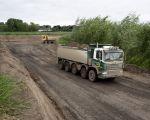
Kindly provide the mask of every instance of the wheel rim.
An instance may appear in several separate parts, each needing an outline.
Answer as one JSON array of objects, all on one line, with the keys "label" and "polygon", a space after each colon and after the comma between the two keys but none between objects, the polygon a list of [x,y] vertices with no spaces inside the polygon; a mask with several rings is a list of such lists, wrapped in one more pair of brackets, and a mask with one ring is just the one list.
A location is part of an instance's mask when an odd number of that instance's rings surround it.
[{"label": "wheel rim", "polygon": [[95,71],[94,70],[90,70],[89,73],[89,80],[91,81],[95,81],[96,77]]}]

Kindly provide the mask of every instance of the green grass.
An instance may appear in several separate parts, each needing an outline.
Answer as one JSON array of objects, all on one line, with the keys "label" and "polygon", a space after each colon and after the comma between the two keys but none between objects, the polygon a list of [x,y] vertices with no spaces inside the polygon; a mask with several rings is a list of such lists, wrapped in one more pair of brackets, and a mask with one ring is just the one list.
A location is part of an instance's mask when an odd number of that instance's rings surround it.
[{"label": "green grass", "polygon": [[18,97],[14,97],[17,96],[18,92],[19,91],[20,91],[18,86],[19,86],[17,82],[16,83],[15,79],[10,76],[6,75],[4,75],[0,74],[0,114],[3,114],[14,115],[12,116],[20,114],[21,110],[23,110],[26,106],[25,102]]},{"label": "green grass", "polygon": [[41,35],[45,34],[50,35],[67,35],[71,33],[72,32],[0,32],[0,35]]},{"label": "green grass", "polygon": [[70,35],[72,34],[67,34],[69,35],[64,35],[59,39],[58,43],[63,45],[67,45],[71,40],[71,36]]}]

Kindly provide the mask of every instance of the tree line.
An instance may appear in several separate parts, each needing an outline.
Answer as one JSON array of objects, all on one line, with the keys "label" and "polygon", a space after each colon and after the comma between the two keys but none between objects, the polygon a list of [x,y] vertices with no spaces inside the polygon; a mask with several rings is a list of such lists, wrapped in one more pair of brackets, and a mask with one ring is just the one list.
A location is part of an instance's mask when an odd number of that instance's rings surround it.
[{"label": "tree line", "polygon": [[118,46],[124,50],[126,58],[126,62],[128,63],[135,64],[144,68],[146,68],[150,70],[150,23],[140,23],[139,18],[139,17],[133,14],[130,14],[122,20],[118,22],[116,22],[109,20],[107,16],[105,17],[98,17],[87,19],[78,19],[76,22],[75,26],[71,35],[69,36],[62,38],[67,40],[65,41],[69,41],[69,40],[80,43],[88,43],[86,44],[93,43],[97,43],[95,42],[110,44],[110,43],[115,46]]},{"label": "tree line", "polygon": [[21,21],[23,20],[11,18],[9,19],[8,19],[6,23],[2,22],[0,24],[0,32],[29,32],[38,31],[38,29],[39,25],[32,22],[29,24],[25,22]]},{"label": "tree line", "polygon": [[55,32],[64,31],[68,32],[72,31],[72,30],[74,26],[75,25],[71,25],[65,26],[56,25],[52,27],[50,26],[52,25],[43,25],[41,26],[32,22],[29,24],[23,21],[23,20],[11,18],[6,21],[8,22],[3,23],[5,22],[0,22],[0,32],[29,32],[44,31],[44,32],[48,31],[46,32],[50,31]]}]

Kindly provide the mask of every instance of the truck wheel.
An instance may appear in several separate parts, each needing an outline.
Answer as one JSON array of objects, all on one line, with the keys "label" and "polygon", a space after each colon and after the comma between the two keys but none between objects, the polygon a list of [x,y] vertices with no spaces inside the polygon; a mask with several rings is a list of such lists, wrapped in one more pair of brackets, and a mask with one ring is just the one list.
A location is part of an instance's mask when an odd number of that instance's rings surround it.
[{"label": "truck wheel", "polygon": [[47,40],[47,44],[49,44],[49,40]]},{"label": "truck wheel", "polygon": [[115,79],[115,77],[111,78],[109,78],[110,81],[114,81]]},{"label": "truck wheel", "polygon": [[58,64],[59,69],[62,70],[64,67],[63,61],[59,61]]},{"label": "truck wheel", "polygon": [[73,74],[77,74],[77,68],[75,64],[74,63],[71,67],[71,71]]},{"label": "truck wheel", "polygon": [[81,70],[80,74],[83,79],[87,78],[87,71],[85,67],[82,67]]},{"label": "truck wheel", "polygon": [[93,70],[91,69],[88,74],[88,77],[91,82],[92,82],[96,81],[97,77],[97,75],[95,71],[96,70]]},{"label": "truck wheel", "polygon": [[68,72],[70,71],[70,65],[67,61],[65,64],[65,71]]}]

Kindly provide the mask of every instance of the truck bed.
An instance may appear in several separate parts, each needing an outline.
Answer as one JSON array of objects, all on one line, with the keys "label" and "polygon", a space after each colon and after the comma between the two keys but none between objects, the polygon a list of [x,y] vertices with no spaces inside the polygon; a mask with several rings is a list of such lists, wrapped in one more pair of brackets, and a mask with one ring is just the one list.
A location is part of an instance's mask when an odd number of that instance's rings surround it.
[{"label": "truck bed", "polygon": [[88,58],[87,54],[87,50],[83,50],[71,47],[63,46],[58,46],[57,53],[57,57],[69,60],[81,63],[86,64],[87,64],[87,58]]}]

